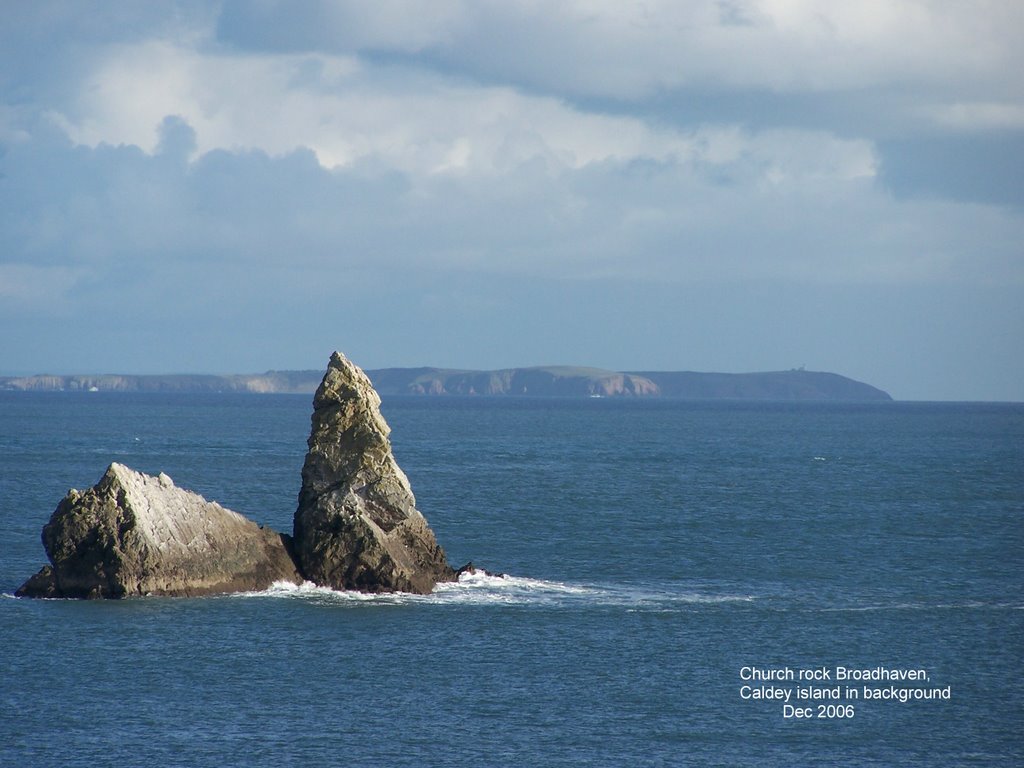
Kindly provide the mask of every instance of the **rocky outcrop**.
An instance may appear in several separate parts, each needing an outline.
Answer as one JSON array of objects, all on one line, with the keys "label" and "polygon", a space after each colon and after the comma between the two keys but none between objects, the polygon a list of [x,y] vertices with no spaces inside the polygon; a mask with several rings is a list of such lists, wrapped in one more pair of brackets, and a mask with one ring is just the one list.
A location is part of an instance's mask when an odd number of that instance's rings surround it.
[{"label": "rocky outcrop", "polygon": [[390,430],[380,412],[380,399],[364,372],[336,351],[314,398],[311,433],[302,474],[302,485],[294,521],[295,554],[302,574],[310,581],[337,589],[383,592],[398,591],[428,594],[437,582],[454,580],[456,576],[422,514],[417,509],[408,480],[394,459],[389,439]]},{"label": "rocky outcrop", "polygon": [[196,596],[204,594],[264,590],[276,581],[302,582],[304,578],[319,585],[350,591],[430,593],[436,583],[458,578],[416,504],[408,480],[395,461],[389,441],[389,429],[380,412],[380,399],[364,372],[336,352],[316,393],[298,507],[294,520],[294,539],[261,527],[242,516],[176,486],[164,473],[155,478],[113,463],[96,486],[84,492],[71,490],[58,506],[43,531],[43,541],[50,563],[18,589],[18,596],[112,598],[152,595]]},{"label": "rocky outcrop", "polygon": [[286,537],[262,527],[240,515],[187,490],[177,488],[167,475],[149,476],[112,463],[96,486],[84,492],[73,490],[61,501],[43,531],[43,544],[51,562],[19,589],[17,595],[35,597],[116,598],[147,595],[189,596],[265,589],[277,581],[301,582]]}]

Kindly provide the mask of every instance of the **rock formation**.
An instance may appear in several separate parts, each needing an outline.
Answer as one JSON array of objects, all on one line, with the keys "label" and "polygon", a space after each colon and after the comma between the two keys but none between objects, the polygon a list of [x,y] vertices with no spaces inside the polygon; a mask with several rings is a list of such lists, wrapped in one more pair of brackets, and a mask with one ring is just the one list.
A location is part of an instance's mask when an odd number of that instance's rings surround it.
[{"label": "rock formation", "polygon": [[338,589],[380,592],[399,591],[428,594],[436,583],[457,578],[422,514],[417,509],[408,480],[395,461],[388,438],[390,430],[380,412],[380,399],[365,373],[336,351],[314,398],[312,424],[293,532],[296,558],[303,575],[312,582]]},{"label": "rock formation", "polygon": [[277,581],[302,582],[288,549],[288,539],[194,493],[176,487],[167,475],[152,477],[112,463],[96,486],[84,492],[73,490],[61,501],[42,533],[43,543],[52,566],[46,566],[19,589],[17,595],[35,597],[61,597],[116,598],[147,595],[186,596],[265,589]]},{"label": "rock formation", "polygon": [[61,501],[42,533],[50,563],[17,590],[19,597],[126,597],[146,595],[186,596],[265,589],[278,580],[301,584],[303,577],[319,585],[346,590],[429,593],[437,582],[457,579],[422,514],[418,511],[407,478],[394,460],[388,437],[390,430],[379,411],[380,399],[363,371],[335,352],[315,397],[312,425],[292,539],[265,528],[194,493],[177,488],[168,476],[152,477],[113,463],[96,486],[84,492],[73,490]]}]

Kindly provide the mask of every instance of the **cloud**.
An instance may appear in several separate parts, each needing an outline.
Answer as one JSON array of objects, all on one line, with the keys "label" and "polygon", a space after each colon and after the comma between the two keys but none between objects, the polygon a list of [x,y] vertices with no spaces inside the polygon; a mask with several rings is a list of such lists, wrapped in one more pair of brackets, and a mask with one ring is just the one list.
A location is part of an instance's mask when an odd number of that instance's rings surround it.
[{"label": "cloud", "polygon": [[[489,35],[480,25],[507,25],[509,41],[529,28],[539,56],[554,55],[553,37],[608,49],[605,57],[590,51],[582,60],[656,76],[697,70],[672,57],[691,57],[660,41],[764,39],[773,56],[795,39],[804,62],[838,39],[897,55],[890,37],[911,19],[924,26],[924,49],[955,32],[930,5],[873,3],[856,15],[833,9],[816,13],[800,2],[629,6],[567,4],[550,17],[528,2],[485,14],[475,4],[445,3],[427,26],[412,24],[406,4],[385,2],[357,12],[343,2],[284,7],[267,2],[225,6],[218,30],[223,37],[247,42],[248,50],[225,50],[197,25],[160,18],[138,23],[143,30],[90,51],[75,98],[48,106],[41,121],[27,122],[12,107],[5,121],[11,137],[7,258],[102,265],[130,260],[136,264],[199,254],[277,264],[293,242],[304,243],[297,260],[309,264],[381,263],[575,278],[624,277],[671,280],[808,277],[822,281],[954,279],[968,249],[953,225],[1001,232],[989,260],[996,273],[1013,280],[1019,275],[1005,244],[1021,229],[1019,220],[1006,212],[891,199],[877,174],[894,190],[915,192],[912,175],[940,185],[913,163],[892,161],[911,155],[890,145],[817,128],[744,127],[739,121],[684,125],[598,111],[564,98],[368,58],[361,51],[457,49],[469,53]],[[727,75],[733,59],[727,47],[700,65],[718,69],[707,77],[747,84],[778,74]],[[620,62],[624,50],[671,58],[663,64]],[[773,86],[815,88],[784,77]]]},{"label": "cloud", "polygon": [[1024,11],[1018,3],[993,1],[969,5],[927,0],[870,0],[853,4],[811,2],[807,0],[707,0],[685,3],[663,0],[641,3],[599,2],[472,2],[440,0],[425,14],[407,0],[383,0],[370,6],[352,2],[258,3],[230,0],[219,18],[218,37],[243,49],[393,54],[476,77],[574,97],[600,96],[637,101],[667,90],[709,86],[740,90],[754,88],[784,91],[856,90],[894,83],[912,84],[941,92],[986,93],[995,99],[1021,97],[1021,86],[1012,73],[1020,69],[1024,36]]},{"label": "cloud", "polygon": [[[274,153],[261,148],[192,150],[204,138],[180,116],[168,116],[153,128],[161,137],[149,153],[132,144],[77,145],[57,138],[12,144],[4,163],[11,173],[0,187],[4,261],[86,270],[96,280],[145,281],[168,272],[171,264],[191,265],[197,283],[220,265],[243,265],[251,276],[292,268],[341,275],[347,270],[453,269],[558,279],[632,279],[682,282],[729,279],[847,281],[951,280],[969,274],[1019,280],[1021,267],[1012,259],[1023,231],[1020,219],[997,210],[937,203],[894,202],[874,182],[875,157],[869,145],[811,132],[746,132],[725,129],[666,137],[662,156],[653,158],[641,141],[596,133],[583,138],[594,159],[579,165],[578,154],[553,152],[541,120],[534,127],[538,151],[517,157],[496,150],[486,162],[443,169],[411,161],[413,146],[461,140],[445,131],[418,134],[408,125],[410,145],[388,144],[341,167],[325,168],[311,148]],[[571,111],[563,109],[551,130],[557,137],[574,136]],[[512,120],[506,137],[480,133],[489,148],[519,140]],[[994,235],[987,253],[978,255],[973,233],[982,230]],[[71,298],[81,287],[62,282]],[[263,124],[260,136],[274,134],[274,126]],[[336,126],[321,124],[328,136]]]},{"label": "cloud", "polygon": [[1024,104],[1012,103],[967,101],[950,103],[925,108],[926,113],[936,124],[949,128],[958,133],[1003,131],[1024,129]]},{"label": "cloud", "polygon": [[157,42],[118,47],[87,79],[73,110],[56,118],[72,139],[79,144],[131,144],[152,152],[157,142],[156,128],[167,114],[180,115],[196,130],[198,150],[249,148],[282,155],[299,147],[312,148],[325,167],[346,166],[365,159],[414,173],[469,170],[498,172],[525,159],[542,156],[560,165],[579,167],[591,162],[642,155],[658,159],[690,152],[685,138],[671,131],[653,128],[636,119],[584,113],[549,97],[526,96],[508,88],[453,84],[434,74],[378,72],[351,58],[304,55],[210,55]]},{"label": "cloud", "polygon": [[[1024,68],[1024,5],[1010,0],[993,0],[969,5],[933,0],[873,0],[852,4],[812,2],[808,0],[701,0],[684,4],[667,0],[639,3],[591,2],[546,3],[438,1],[427,15],[406,0],[385,0],[370,7],[350,2],[310,2],[301,6],[269,0],[258,4],[228,0],[218,18],[217,39],[242,53],[314,53],[352,57],[374,68],[435,72],[451,83],[501,87],[549,97],[590,112],[640,117],[648,125],[689,131],[710,126],[739,126],[748,130],[813,130],[895,146],[919,137],[1013,135],[1024,142],[1024,82],[1014,74]],[[920,190],[922,194],[972,202],[993,202],[993,194],[981,194],[942,169],[942,156],[932,158],[939,171],[928,175],[928,188],[921,187],[922,175],[900,180],[901,158],[880,153],[889,166],[889,178],[899,188]],[[975,176],[985,172],[985,153],[961,158]],[[1003,195],[997,201],[1016,205],[1018,195]],[[451,157],[466,157],[465,145]]]},{"label": "cloud", "polygon": [[[453,268],[561,278],[622,278],[675,281],[738,278],[879,281],[955,279],[972,246],[957,236],[959,226],[1004,232],[988,260],[994,273],[1015,280],[1020,276],[1006,245],[1022,226],[1014,216],[979,208],[892,200],[876,179],[882,162],[873,142],[816,129],[748,129],[731,122],[685,127],[655,123],[634,115],[597,113],[556,97],[396,66],[381,66],[351,54],[225,52],[150,40],[111,46],[84,75],[80,95],[63,113],[48,113],[78,148],[60,147],[66,197],[37,203],[62,227],[47,225],[25,235],[9,253],[55,252],[70,240],[77,254],[124,254],[139,262],[149,254],[210,254],[277,265],[286,252],[293,262],[337,268],[374,263],[387,267]],[[29,165],[54,151],[41,145],[18,152]],[[899,187],[901,167],[889,165],[887,180]],[[20,178],[46,177],[46,172],[25,167]],[[45,215],[18,220],[48,221]]]},{"label": "cloud", "polygon": [[197,151],[196,132],[182,117],[170,115],[163,119],[158,130],[159,139],[154,154],[173,157],[182,160],[187,160]]},{"label": "cloud", "polygon": [[[895,320],[902,291],[939,318],[926,295],[1010,295],[1024,284],[1021,158],[1020,12],[1013,2],[967,7],[914,0],[843,5],[802,2],[486,3],[439,0],[427,15],[405,2],[286,4],[265,0],[251,3],[21,3],[0,37],[0,301],[5,347],[36,355],[35,324],[48,327],[47,343],[92,350],[111,334],[141,355],[183,332],[214,345],[202,367],[226,370],[266,365],[238,349],[231,365],[214,356],[234,343],[274,350],[316,350],[342,331],[372,355],[403,345],[421,363],[523,364],[494,358],[496,349],[557,350],[614,348],[657,356],[667,327],[673,349],[704,350],[708,366],[743,353],[740,343],[706,342],[680,327],[717,317],[730,334],[758,338],[754,357],[857,338],[857,296],[874,296],[880,317]],[[844,296],[842,314],[820,298],[753,330],[749,313],[774,314],[808,296]],[[475,346],[463,360],[441,359],[454,338]],[[198,345],[183,342],[174,349],[187,361]],[[799,329],[830,316],[815,333]],[[616,367],[615,359],[578,360]],[[1019,334],[1002,344],[1020,350]]]}]

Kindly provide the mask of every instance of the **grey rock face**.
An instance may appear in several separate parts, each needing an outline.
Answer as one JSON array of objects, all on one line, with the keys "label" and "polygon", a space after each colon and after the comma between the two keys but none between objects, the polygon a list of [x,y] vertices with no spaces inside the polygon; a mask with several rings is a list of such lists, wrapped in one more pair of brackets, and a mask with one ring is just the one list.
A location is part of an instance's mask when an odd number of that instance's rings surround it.
[{"label": "grey rock face", "polygon": [[177,488],[168,476],[152,477],[112,463],[97,485],[83,493],[72,489],[60,503],[43,531],[43,544],[51,562],[17,591],[20,596],[115,598],[149,595],[188,596],[265,589],[276,581],[302,582],[288,549],[288,539],[190,491]]},{"label": "grey rock face", "polygon": [[437,582],[454,580],[455,574],[422,514],[418,510],[407,478],[394,460],[389,439],[390,430],[380,412],[380,399],[365,373],[336,351],[314,399],[314,409],[293,533],[296,558],[303,575],[312,582],[333,588],[365,591],[429,593]]}]

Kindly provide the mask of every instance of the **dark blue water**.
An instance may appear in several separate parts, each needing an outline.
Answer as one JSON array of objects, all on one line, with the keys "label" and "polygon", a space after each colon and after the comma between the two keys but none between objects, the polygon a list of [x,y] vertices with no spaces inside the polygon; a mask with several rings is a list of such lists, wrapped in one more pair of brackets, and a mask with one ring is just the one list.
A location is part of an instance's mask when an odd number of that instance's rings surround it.
[{"label": "dark blue water", "polygon": [[[384,402],[395,451],[435,532],[455,565],[470,560],[510,576],[453,585],[429,597],[367,597],[307,588],[231,597],[95,602],[16,600],[8,595],[45,561],[39,532],[67,488],[93,485],[111,461],[158,473],[279,530],[290,530],[309,425],[310,397],[0,393],[0,603],[0,764],[16,766],[389,766],[750,765],[1007,766],[1023,763],[1024,751],[1024,406],[941,404],[842,405],[454,399],[397,399]],[[741,667],[833,667],[927,669],[927,688],[950,688],[949,700],[852,701],[853,718],[784,718],[781,701],[741,699]]]}]

